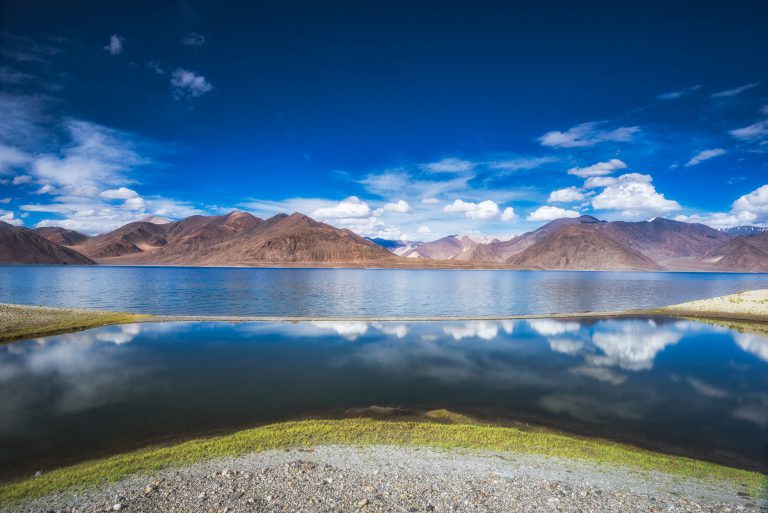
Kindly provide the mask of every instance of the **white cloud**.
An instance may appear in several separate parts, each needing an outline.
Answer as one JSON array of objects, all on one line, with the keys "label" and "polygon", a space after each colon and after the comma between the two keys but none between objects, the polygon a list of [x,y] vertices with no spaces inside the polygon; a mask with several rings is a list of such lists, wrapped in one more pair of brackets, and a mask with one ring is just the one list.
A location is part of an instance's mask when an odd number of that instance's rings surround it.
[{"label": "white cloud", "polygon": [[39,195],[43,194],[52,194],[56,192],[55,188],[51,185],[49,184],[45,184],[41,187],[34,193]]},{"label": "white cloud", "polygon": [[103,184],[115,184],[127,181],[123,172],[132,167],[146,163],[146,159],[139,156],[134,150],[130,135],[82,120],[69,119],[65,121],[65,127],[72,141],[71,145],[62,150],[61,155],[45,154],[36,158],[31,167],[32,174],[42,181],[56,185],[78,188]]},{"label": "white cloud", "polygon": [[694,166],[702,162],[716,157],[721,156],[727,153],[725,149],[719,148],[715,148],[713,149],[703,150],[690,159],[685,165],[687,167]]},{"label": "white cloud", "polygon": [[655,98],[666,101],[678,99],[685,96],[688,96],[702,87],[701,85],[697,85],[689,87],[678,90],[660,94]]},{"label": "white cloud", "polygon": [[21,167],[29,162],[30,156],[16,148],[0,144],[0,175],[10,173],[14,169]]},{"label": "white cloud", "polygon": [[411,207],[406,201],[402,200],[398,200],[397,202],[388,203],[384,205],[383,210],[388,211],[400,213],[407,213],[411,211]]},{"label": "white cloud", "polygon": [[2,210],[0,210],[0,221],[16,226],[20,226],[23,224],[21,220],[15,217],[15,215],[13,212]]},{"label": "white cloud", "polygon": [[581,215],[578,211],[572,210],[568,210],[552,206],[541,206],[530,214],[528,215],[527,220],[530,221],[535,221],[539,222],[550,221],[562,218],[573,218],[578,217]]},{"label": "white cloud", "polygon": [[213,89],[213,86],[208,82],[204,76],[196,74],[195,72],[186,70],[178,67],[172,74],[171,78],[171,82],[174,98],[179,100],[199,97]]},{"label": "white cloud", "polygon": [[0,199],[0,204],[9,204],[12,200],[12,198],[8,197]]},{"label": "white cloud", "polygon": [[681,209],[678,202],[666,199],[663,194],[658,193],[653,185],[651,176],[633,173],[620,176],[614,184],[609,185],[599,194],[594,197],[591,202],[593,208],[600,210],[612,210],[620,212],[622,218],[631,218],[646,217],[668,213]]},{"label": "white cloud", "polygon": [[107,199],[121,199],[125,200],[137,197],[138,193],[131,189],[125,187],[121,187],[117,189],[106,190],[100,193],[100,197]]},{"label": "white cloud", "polygon": [[425,164],[422,167],[429,172],[434,173],[462,173],[471,171],[476,166],[473,162],[466,160],[455,158],[447,158],[439,161]]},{"label": "white cloud", "polygon": [[760,82],[754,82],[752,83],[746,84],[738,87],[711,94],[710,97],[713,98],[720,98],[733,97],[738,95],[745,91],[749,90],[758,86]]},{"label": "white cloud", "polygon": [[432,233],[432,231],[429,226],[425,225],[420,225],[417,230],[417,233],[422,234],[428,234]]},{"label": "white cloud", "polygon": [[113,34],[110,38],[109,43],[103,49],[113,56],[119,55],[123,51],[124,39],[121,35]]},{"label": "white cloud", "polygon": [[582,168],[576,167],[568,170],[568,174],[578,176],[584,178],[607,175],[617,170],[623,169],[627,168],[627,164],[618,159],[613,159],[603,162],[599,162],[590,166]]},{"label": "white cloud", "polygon": [[371,210],[368,204],[362,201],[357,196],[351,196],[330,207],[322,207],[315,210],[311,216],[323,219],[356,218],[370,217]]},{"label": "white cloud", "polygon": [[768,136],[768,120],[763,120],[748,126],[732,130],[729,133],[734,137],[745,140],[754,140],[761,139]]},{"label": "white cloud", "polygon": [[180,41],[182,45],[190,47],[200,47],[204,45],[206,38],[203,34],[193,32],[181,38]]},{"label": "white cloud", "polygon": [[550,203],[569,203],[583,200],[585,196],[581,190],[574,186],[566,188],[552,191],[549,196],[547,201]]},{"label": "white cloud", "polygon": [[551,131],[538,138],[539,142],[544,146],[565,148],[586,147],[593,146],[605,142],[626,142],[631,141],[640,130],[638,126],[624,127],[620,127],[610,130],[600,128],[605,122],[589,122],[580,124],[570,128],[566,132],[556,131]]},{"label": "white cloud", "polygon": [[737,199],[732,206],[733,211],[738,212],[749,212],[753,214],[768,214],[768,184],[762,186],[747,194]]},{"label": "white cloud", "polygon": [[536,158],[521,158],[493,161],[488,163],[488,168],[511,172],[520,170],[533,169],[537,168],[545,164],[559,161],[556,157],[540,157]]},{"label": "white cloud", "polygon": [[503,220],[508,220],[514,218],[514,210],[509,207],[501,212],[497,203],[491,200],[485,200],[478,203],[465,201],[457,198],[453,203],[445,206],[443,210],[447,213],[463,213],[469,218],[475,220],[489,220],[499,218],[501,215]]},{"label": "white cloud", "polygon": [[617,179],[613,177],[601,177],[591,177],[586,180],[584,184],[584,189],[589,189],[605,187],[613,184],[617,182]]},{"label": "white cloud", "polygon": [[33,182],[33,177],[28,175],[17,175],[19,176],[15,176],[12,180],[12,184],[15,185],[23,185],[28,184]]},{"label": "white cloud", "polygon": [[432,197],[428,198],[425,198],[421,200],[421,203],[427,205],[431,205],[436,204],[440,201],[436,198]]},{"label": "white cloud", "polygon": [[678,215],[674,217],[674,220],[683,222],[704,224],[717,229],[722,229],[754,223],[757,219],[757,215],[750,212],[734,212],[730,213],[718,212],[713,213],[709,213],[686,215]]},{"label": "white cloud", "polygon": [[503,221],[509,221],[514,219],[517,218],[517,215],[512,207],[507,207],[501,212],[500,219]]}]

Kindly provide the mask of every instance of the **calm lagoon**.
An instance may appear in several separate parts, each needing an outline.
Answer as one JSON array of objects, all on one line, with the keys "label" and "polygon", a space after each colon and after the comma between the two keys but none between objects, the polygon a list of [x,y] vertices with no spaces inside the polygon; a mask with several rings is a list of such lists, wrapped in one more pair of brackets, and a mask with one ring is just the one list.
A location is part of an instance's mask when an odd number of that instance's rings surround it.
[{"label": "calm lagoon", "polygon": [[644,318],[568,321],[544,319],[509,321],[378,323],[355,322],[279,323],[148,323],[108,327],[0,345],[0,469],[5,477],[166,441],[223,432],[276,421],[314,416],[343,416],[347,409],[376,405],[423,409],[446,408],[494,420],[535,423],[575,433],[618,439],[672,453],[685,454],[742,467],[766,470],[765,430],[768,419],[768,338],[707,324],[664,318]]}]

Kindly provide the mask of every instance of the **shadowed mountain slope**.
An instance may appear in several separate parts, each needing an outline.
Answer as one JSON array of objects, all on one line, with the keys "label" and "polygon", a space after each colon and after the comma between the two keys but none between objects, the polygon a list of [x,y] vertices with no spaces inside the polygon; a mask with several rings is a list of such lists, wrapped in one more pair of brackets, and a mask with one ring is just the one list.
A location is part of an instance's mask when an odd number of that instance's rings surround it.
[{"label": "shadowed mountain slope", "polygon": [[74,250],[50,241],[34,231],[27,228],[14,226],[4,222],[0,222],[0,262],[5,263],[34,264],[73,264],[80,265],[95,264],[92,260]]}]

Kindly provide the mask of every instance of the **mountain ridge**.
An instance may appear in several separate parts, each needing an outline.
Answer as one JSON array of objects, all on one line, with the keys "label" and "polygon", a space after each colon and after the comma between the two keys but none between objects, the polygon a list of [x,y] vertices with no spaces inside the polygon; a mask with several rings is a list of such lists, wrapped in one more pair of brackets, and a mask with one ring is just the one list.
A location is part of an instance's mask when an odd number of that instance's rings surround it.
[{"label": "mountain ridge", "polygon": [[[239,210],[213,217],[198,215],[164,223],[151,218],[127,224],[109,232],[91,237],[58,227],[23,229],[49,242],[44,260],[60,257],[63,264],[78,261],[117,265],[307,265],[328,266],[338,265],[390,267],[443,268],[576,269],[768,272],[768,232],[754,227],[729,233],[702,224],[688,223],[661,218],[638,222],[604,221],[588,215],[554,220],[534,230],[509,239],[484,242],[469,235],[452,235],[429,242],[379,240],[383,245],[348,230],[317,221],[301,213],[279,214],[264,220]],[[40,240],[29,242],[31,254],[39,254]],[[16,245],[29,238],[29,234],[17,236]],[[13,258],[22,260],[17,246]]]}]

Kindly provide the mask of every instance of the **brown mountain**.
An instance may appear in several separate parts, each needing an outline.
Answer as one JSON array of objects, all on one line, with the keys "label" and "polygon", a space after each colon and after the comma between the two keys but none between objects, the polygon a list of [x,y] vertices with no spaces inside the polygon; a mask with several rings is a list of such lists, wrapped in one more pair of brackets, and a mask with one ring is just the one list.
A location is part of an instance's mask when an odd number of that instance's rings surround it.
[{"label": "brown mountain", "polygon": [[701,260],[710,264],[715,268],[719,270],[757,272],[768,272],[768,231],[747,236],[739,236],[727,241],[713,249],[704,255]]},{"label": "brown mountain", "polygon": [[60,245],[71,246],[83,243],[89,238],[88,236],[79,232],[59,227],[40,227],[33,230],[34,232],[50,241]]},{"label": "brown mountain", "polygon": [[532,269],[575,269],[598,270],[656,270],[661,267],[649,258],[616,240],[603,230],[595,227],[593,223],[579,223],[577,224],[567,224],[540,238],[524,250],[508,258],[506,262],[517,267]]},{"label": "brown mountain", "polygon": [[92,259],[102,259],[140,253],[164,246],[168,242],[165,237],[168,224],[155,224],[150,222],[138,221],[126,225],[110,232],[92,237],[74,247],[80,252]]},{"label": "brown mountain", "polygon": [[159,225],[142,222],[132,223],[109,233],[92,238],[76,248],[102,262],[115,264],[190,265],[242,265],[272,263],[360,263],[371,260],[397,260],[387,250],[347,230],[333,227],[297,213],[288,216],[283,214],[264,220],[243,212],[236,211],[224,216],[193,216],[177,222]]},{"label": "brown mountain", "polygon": [[675,267],[678,261],[684,262],[691,258],[699,257],[732,238],[723,232],[701,224],[679,222],[662,218],[657,218],[650,221],[640,222],[618,222],[603,223],[604,229],[615,239],[648,257],[665,267]]},{"label": "brown mountain", "polygon": [[498,241],[487,244],[480,245],[473,249],[470,256],[472,260],[484,261],[507,262],[512,256],[520,253],[540,240],[570,225],[596,225],[605,223],[589,215],[585,215],[577,218],[563,218],[552,221],[535,230],[505,241]]},{"label": "brown mountain", "polygon": [[94,264],[95,262],[75,251],[51,241],[45,238],[34,231],[27,228],[14,226],[4,222],[0,222],[0,263],[46,264],[72,264],[81,265]]}]

